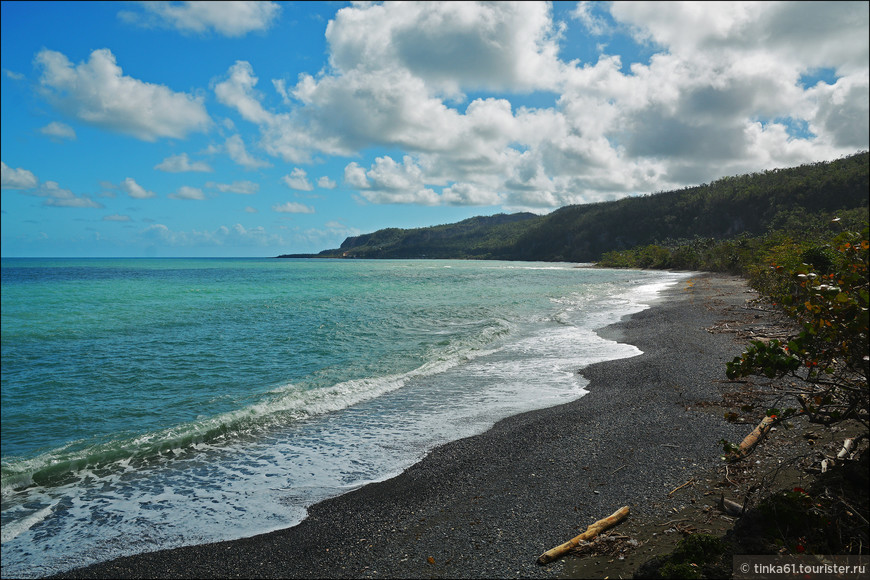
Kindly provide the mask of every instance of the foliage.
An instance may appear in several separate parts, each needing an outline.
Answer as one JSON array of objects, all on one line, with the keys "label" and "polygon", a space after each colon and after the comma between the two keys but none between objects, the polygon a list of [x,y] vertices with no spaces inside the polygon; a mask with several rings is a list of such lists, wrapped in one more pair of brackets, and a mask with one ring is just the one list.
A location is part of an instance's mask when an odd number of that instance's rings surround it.
[{"label": "foliage", "polygon": [[753,341],[746,351],[727,365],[727,376],[732,379],[754,375],[763,375],[771,378],[789,375],[800,379],[792,391],[797,408],[784,410],[783,414],[804,414],[811,422],[827,425],[854,418],[867,428],[870,409],[868,334],[868,232],[866,225],[860,234],[847,231],[836,236],[827,247],[814,247],[799,254],[803,261],[795,267],[787,268],[775,262],[768,267],[780,281],[767,284],[781,292],[772,298],[781,304],[786,313],[802,324],[801,333],[786,342],[773,341]]},{"label": "foliage", "polygon": [[867,193],[870,188],[870,159],[865,151],[843,159],[720,179],[714,182],[680,190],[626,198],[616,201],[561,208],[532,225],[520,238],[512,253],[519,259],[584,261],[598,261],[600,265],[609,265],[601,256],[614,252],[626,252],[621,263],[636,267],[657,267],[676,268],[692,266],[707,270],[740,273],[747,262],[745,254],[753,251],[752,240],[773,231],[793,232],[799,236],[815,237],[831,218],[857,208],[867,208]]},{"label": "foliage", "polygon": [[736,541],[739,554],[849,554],[858,555],[867,553],[870,530],[867,525],[868,499],[867,493],[870,455],[865,453],[858,460],[845,463],[840,469],[829,470],[812,481],[807,489],[798,487],[779,491],[765,497],[738,520],[731,537]]},{"label": "foliage", "polygon": [[635,574],[635,578],[659,578],[686,579],[721,578],[730,576],[732,547],[725,541],[717,537],[707,534],[690,534],[681,540],[671,554],[653,560],[647,563]]}]

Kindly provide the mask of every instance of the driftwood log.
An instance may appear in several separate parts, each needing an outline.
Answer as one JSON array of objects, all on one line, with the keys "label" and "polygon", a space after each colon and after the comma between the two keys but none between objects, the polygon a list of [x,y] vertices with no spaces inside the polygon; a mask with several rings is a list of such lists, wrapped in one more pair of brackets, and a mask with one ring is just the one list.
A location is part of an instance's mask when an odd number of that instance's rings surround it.
[{"label": "driftwood log", "polygon": [[742,516],[745,510],[745,504],[742,505],[724,497],[722,493],[719,503],[719,507],[721,511],[730,516],[738,517]]},{"label": "driftwood log", "polygon": [[746,456],[768,432],[773,424],[777,419],[772,416],[766,416],[750,434],[745,437],[734,454],[731,459],[736,460]]},{"label": "driftwood log", "polygon": [[597,521],[588,527],[586,531],[572,539],[544,553],[538,558],[537,563],[541,565],[547,564],[559,558],[582,541],[587,541],[593,538],[603,531],[615,525],[627,517],[629,513],[629,506],[624,506],[609,516]]},{"label": "driftwood log", "polygon": [[854,447],[854,439],[849,438],[845,440],[842,448],[837,455],[837,459],[841,460],[847,457],[851,452]]}]

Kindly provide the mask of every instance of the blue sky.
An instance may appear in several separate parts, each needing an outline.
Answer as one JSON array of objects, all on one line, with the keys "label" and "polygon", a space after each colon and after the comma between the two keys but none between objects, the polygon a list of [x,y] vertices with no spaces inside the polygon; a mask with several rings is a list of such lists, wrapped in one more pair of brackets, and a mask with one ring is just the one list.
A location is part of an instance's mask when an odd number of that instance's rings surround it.
[{"label": "blue sky", "polygon": [[458,221],[472,216],[519,211],[546,213],[564,205],[602,201],[708,182],[724,176],[837,158],[869,148],[868,2],[554,2],[455,2],[389,3],[296,2],[3,2],[1,6],[2,257],[119,257],[270,256],[335,248],[348,236],[388,227],[418,227]]}]

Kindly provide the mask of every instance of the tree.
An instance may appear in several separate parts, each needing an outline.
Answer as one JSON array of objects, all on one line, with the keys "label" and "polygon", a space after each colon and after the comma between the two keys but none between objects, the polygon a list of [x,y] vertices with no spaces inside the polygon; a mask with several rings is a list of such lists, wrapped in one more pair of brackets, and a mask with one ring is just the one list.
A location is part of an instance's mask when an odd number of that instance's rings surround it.
[{"label": "tree", "polygon": [[867,436],[870,395],[868,388],[868,369],[870,362],[868,346],[868,231],[866,225],[861,233],[844,232],[835,237],[828,248],[814,248],[801,256],[807,260],[790,271],[775,263],[771,267],[775,277],[783,278],[783,283],[771,286],[790,290],[777,298],[786,313],[801,323],[802,329],[799,334],[784,342],[773,340],[769,342],[753,341],[746,351],[727,365],[727,377],[732,378],[761,375],[771,378],[789,375],[800,379],[791,393],[796,404],[794,408],[770,411],[782,418],[798,414],[807,416],[810,422],[829,426],[847,419],[858,420],[864,427],[863,437]]}]

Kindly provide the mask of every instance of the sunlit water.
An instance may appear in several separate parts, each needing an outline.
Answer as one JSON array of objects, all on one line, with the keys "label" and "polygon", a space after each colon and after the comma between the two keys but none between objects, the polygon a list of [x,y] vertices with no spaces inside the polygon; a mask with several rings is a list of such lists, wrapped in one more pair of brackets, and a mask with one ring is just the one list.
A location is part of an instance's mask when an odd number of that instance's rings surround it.
[{"label": "sunlit water", "polygon": [[643,309],[660,290],[682,279],[684,274],[578,268],[571,264],[450,261],[364,261],[249,259],[54,260],[4,259],[2,263],[2,577],[35,577],[137,552],[250,536],[300,523],[312,503],[402,472],[438,444],[483,432],[503,417],[574,400],[584,395],[585,380],[577,371],[594,362],[637,355],[639,349],[599,338],[593,331]]}]

